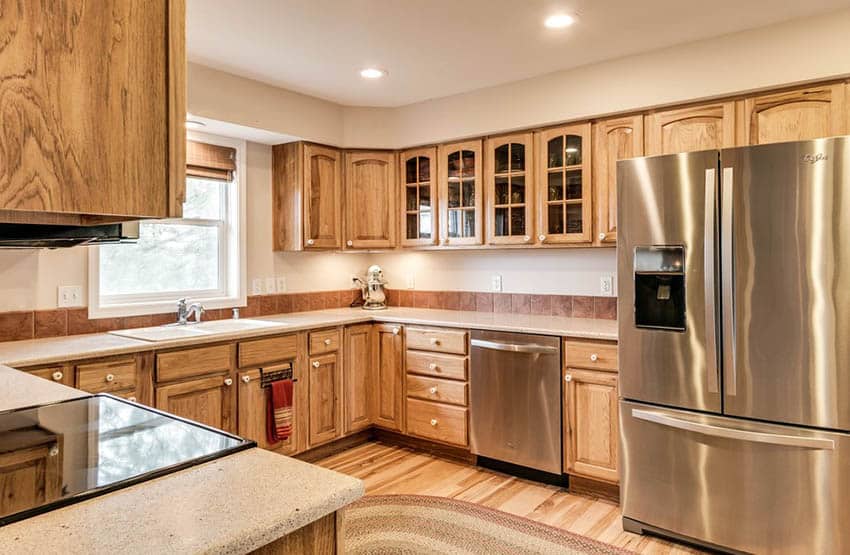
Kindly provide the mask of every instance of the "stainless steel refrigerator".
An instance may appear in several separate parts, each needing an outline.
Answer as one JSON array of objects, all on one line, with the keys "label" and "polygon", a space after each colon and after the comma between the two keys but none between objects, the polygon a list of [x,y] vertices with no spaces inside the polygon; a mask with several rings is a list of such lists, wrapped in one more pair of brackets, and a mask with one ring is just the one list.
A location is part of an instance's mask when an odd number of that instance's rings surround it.
[{"label": "stainless steel refrigerator", "polygon": [[797,142],[627,160],[618,163],[618,287],[621,449],[621,502],[626,530],[661,533],[731,550],[758,553],[850,553],[850,136]]}]

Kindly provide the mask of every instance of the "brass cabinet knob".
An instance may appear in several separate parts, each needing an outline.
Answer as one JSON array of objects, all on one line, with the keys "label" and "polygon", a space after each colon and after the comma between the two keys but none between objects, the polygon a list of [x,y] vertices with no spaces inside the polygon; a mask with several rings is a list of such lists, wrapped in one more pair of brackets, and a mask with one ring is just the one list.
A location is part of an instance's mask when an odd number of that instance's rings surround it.
[{"label": "brass cabinet knob", "polygon": [[226,386],[230,386],[233,384],[233,380],[230,378],[225,378],[224,381],[224,385]]},{"label": "brass cabinet knob", "polygon": [[113,374],[107,374],[105,377],[105,381],[110,383],[114,381],[115,377]]},{"label": "brass cabinet knob", "polygon": [[436,395],[437,391],[438,391],[437,386],[432,386],[429,390],[430,394],[434,395],[435,393]]},{"label": "brass cabinet knob", "polygon": [[436,427],[438,423],[437,419],[432,419],[430,420],[430,424],[432,427]]},{"label": "brass cabinet knob", "polygon": [[321,364],[318,360],[312,362],[312,366],[315,368],[319,368]]},{"label": "brass cabinet knob", "polygon": [[59,381],[63,379],[64,375],[62,371],[55,371],[52,375],[52,379],[55,381]]},{"label": "brass cabinet knob", "polygon": [[250,376],[249,375],[245,375],[241,378],[243,382],[243,383],[248,384],[251,380]]},{"label": "brass cabinet knob", "polygon": [[596,362],[598,359],[598,354],[596,353],[592,353],[590,356],[590,360],[594,362]]}]

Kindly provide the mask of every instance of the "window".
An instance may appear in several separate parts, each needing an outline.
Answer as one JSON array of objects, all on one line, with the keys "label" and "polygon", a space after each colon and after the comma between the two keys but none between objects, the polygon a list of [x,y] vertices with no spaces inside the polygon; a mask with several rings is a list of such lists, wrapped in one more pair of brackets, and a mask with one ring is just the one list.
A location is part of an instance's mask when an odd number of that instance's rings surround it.
[{"label": "window", "polygon": [[236,168],[230,180],[188,176],[182,219],[140,222],[138,243],[132,244],[103,245],[90,250],[90,317],[138,315],[174,311],[179,297],[201,302],[210,309],[245,305],[244,277],[245,273],[244,243],[242,225],[244,180],[240,155],[244,158],[244,142],[222,138],[192,134],[206,143],[236,148]]}]

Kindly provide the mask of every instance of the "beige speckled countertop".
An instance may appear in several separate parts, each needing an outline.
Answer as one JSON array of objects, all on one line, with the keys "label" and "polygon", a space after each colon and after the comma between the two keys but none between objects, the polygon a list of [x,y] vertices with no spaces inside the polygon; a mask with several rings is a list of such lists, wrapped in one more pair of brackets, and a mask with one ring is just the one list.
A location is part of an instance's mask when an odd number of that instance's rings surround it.
[{"label": "beige speckled countertop", "polygon": [[[0,544],[3,553],[83,553],[91,554],[210,553],[247,553],[294,531],[357,500],[364,494],[363,483],[357,479],[272,452],[254,448],[108,494],[1,527]],[[83,392],[0,365],[0,411],[88,396]]]},{"label": "beige speckled countertop", "polygon": [[529,315],[392,307],[386,310],[369,312],[356,308],[340,308],[253,318],[280,324],[248,331],[210,334],[205,336],[165,341],[149,342],[103,333],[0,343],[0,363],[13,367],[46,364],[63,361],[193,345],[216,341],[223,341],[303,330],[373,321],[515,332],[606,340],[617,340],[617,321],[537,315]]}]

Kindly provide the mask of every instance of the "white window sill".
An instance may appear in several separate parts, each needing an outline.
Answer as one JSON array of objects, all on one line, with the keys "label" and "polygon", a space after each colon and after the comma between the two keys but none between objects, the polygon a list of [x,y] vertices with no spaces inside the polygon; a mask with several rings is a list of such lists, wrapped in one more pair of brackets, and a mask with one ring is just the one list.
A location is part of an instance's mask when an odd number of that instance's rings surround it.
[{"label": "white window sill", "polygon": [[[169,313],[177,313],[177,299],[172,301],[162,301],[103,305],[105,306],[89,306],[89,318],[95,319],[100,318],[136,316]],[[203,298],[199,299],[188,297],[187,299],[190,303],[197,302],[201,303],[205,309],[216,309],[240,307],[248,306],[246,297],[227,297]]]}]

